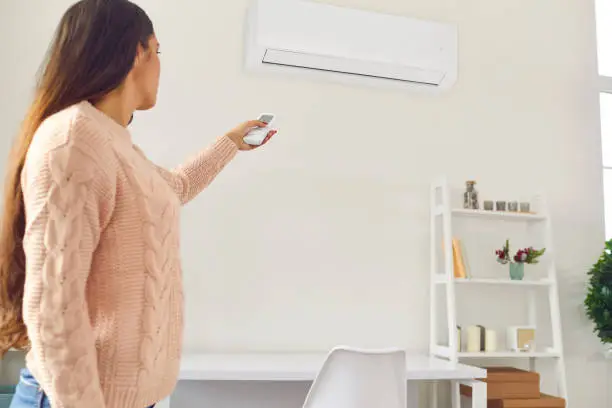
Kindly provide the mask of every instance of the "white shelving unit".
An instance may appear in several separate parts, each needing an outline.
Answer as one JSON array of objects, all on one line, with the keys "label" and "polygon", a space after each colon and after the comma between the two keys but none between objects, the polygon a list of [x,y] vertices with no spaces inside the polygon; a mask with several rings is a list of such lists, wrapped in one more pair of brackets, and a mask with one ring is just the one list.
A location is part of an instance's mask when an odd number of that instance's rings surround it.
[{"label": "white shelving unit", "polygon": [[[430,224],[431,231],[430,240],[430,355],[456,362],[469,359],[528,359],[530,371],[535,371],[536,359],[552,359],[555,363],[557,395],[565,399],[568,408],[566,376],[563,352],[561,323],[557,282],[550,218],[545,204],[541,203],[537,213],[517,213],[453,208],[450,187],[445,177],[431,184],[430,199],[431,203]],[[493,286],[518,288],[528,291],[528,313],[526,325],[537,327],[537,295],[546,290],[549,304],[552,339],[552,346],[546,349],[529,352],[498,351],[492,352],[467,352],[458,350],[456,294],[457,287],[477,285],[489,288]],[[503,227],[503,222],[516,222],[527,223],[530,228],[536,228],[543,233],[546,255],[550,260],[547,264],[546,277],[535,280],[526,280],[514,281],[509,279],[481,278],[477,276],[464,279],[455,279],[454,274],[452,245],[453,231],[453,221],[460,217],[470,222],[472,217],[485,222],[500,223]],[[448,339],[444,344],[440,344],[439,319],[443,318],[445,313]],[[460,408],[459,384],[453,384],[452,393],[452,408]],[[432,390],[432,407],[437,407],[437,391],[434,383]],[[446,300],[446,308],[438,308],[438,297],[441,292]],[[502,308],[503,304],[486,306]],[[441,234],[438,228],[441,223]]]}]

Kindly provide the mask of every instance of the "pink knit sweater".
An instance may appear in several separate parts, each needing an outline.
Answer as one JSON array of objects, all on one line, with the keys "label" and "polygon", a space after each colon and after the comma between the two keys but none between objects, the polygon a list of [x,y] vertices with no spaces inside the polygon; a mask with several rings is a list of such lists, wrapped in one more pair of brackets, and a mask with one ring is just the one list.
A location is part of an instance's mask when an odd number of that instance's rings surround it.
[{"label": "pink knit sweater", "polygon": [[28,152],[22,178],[26,212],[26,228],[24,247],[27,262],[24,307],[24,317],[32,344],[26,363],[49,397],[53,408],[144,408],[165,398],[172,392],[177,380],[181,353],[183,322],[183,297],[179,248],[179,209],[208,185],[236,153],[237,147],[229,138],[222,137],[210,148],[176,171],[167,171],[152,164],[132,142],[129,132],[86,101],[54,115],[41,125]]}]

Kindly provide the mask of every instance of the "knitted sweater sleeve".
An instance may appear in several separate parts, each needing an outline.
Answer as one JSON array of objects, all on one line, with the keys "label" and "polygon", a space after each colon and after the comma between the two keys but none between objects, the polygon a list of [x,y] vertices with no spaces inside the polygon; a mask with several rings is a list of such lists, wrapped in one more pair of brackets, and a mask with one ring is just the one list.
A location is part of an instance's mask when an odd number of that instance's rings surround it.
[{"label": "knitted sweater sleeve", "polygon": [[155,165],[157,171],[166,181],[178,196],[182,204],[186,204],[194,198],[204,189],[210,184],[221,171],[235,156],[238,150],[236,144],[227,137],[223,136],[210,146],[198,154],[182,166],[170,171]]},{"label": "knitted sweater sleeve", "polygon": [[[99,155],[100,146],[90,146],[71,139],[70,135],[49,136],[39,135],[45,141],[32,144],[22,175],[26,216],[24,247],[27,262],[24,298],[24,318],[31,343],[32,369],[54,408],[105,408],[105,403],[100,384],[93,328],[90,322],[86,297],[86,287],[94,253],[100,236],[101,226],[109,216],[113,200],[114,186]],[[69,133],[87,131],[72,124]]]}]

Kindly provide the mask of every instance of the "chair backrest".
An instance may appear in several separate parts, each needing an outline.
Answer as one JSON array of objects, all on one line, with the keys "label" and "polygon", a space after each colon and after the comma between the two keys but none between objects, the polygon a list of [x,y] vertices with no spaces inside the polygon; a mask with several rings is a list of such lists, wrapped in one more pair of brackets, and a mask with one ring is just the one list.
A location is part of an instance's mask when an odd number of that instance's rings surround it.
[{"label": "chair backrest", "polygon": [[405,352],[399,349],[377,350],[366,350],[343,347],[338,347],[331,351],[310,389],[303,408],[406,408],[407,401],[406,358]]}]

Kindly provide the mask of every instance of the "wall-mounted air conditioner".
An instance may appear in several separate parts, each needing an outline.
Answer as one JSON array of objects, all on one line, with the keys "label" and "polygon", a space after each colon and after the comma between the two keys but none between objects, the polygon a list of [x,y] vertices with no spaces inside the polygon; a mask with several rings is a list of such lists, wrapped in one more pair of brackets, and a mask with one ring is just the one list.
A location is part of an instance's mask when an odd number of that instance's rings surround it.
[{"label": "wall-mounted air conditioner", "polygon": [[457,30],[455,25],[339,7],[306,0],[254,0],[249,9],[246,36],[246,65],[251,70],[279,73],[295,73],[312,75],[344,82],[366,82],[431,90],[445,89],[453,85],[457,77]]}]

